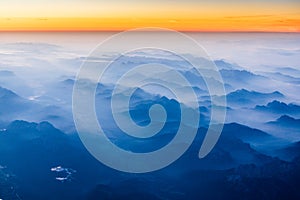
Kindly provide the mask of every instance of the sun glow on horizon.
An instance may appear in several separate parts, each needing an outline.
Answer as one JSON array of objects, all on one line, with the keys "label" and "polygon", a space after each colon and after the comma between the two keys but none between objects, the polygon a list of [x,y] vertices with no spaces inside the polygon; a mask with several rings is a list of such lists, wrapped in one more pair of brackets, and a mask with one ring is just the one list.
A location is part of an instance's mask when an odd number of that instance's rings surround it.
[{"label": "sun glow on horizon", "polygon": [[40,0],[42,1],[30,0],[22,5],[20,0],[0,1],[0,31],[120,31],[134,28],[145,27],[159,27],[172,29],[180,31],[197,31],[228,32],[300,32],[300,2],[293,0],[288,1],[278,0],[269,1],[265,0],[260,1],[256,0],[251,2],[234,0],[227,1],[213,0],[195,1],[191,0],[183,1],[174,0],[161,2],[157,0],[152,2],[144,1],[127,0],[120,2],[113,0],[109,3],[101,0],[76,0],[72,1],[68,0],[60,1]]}]

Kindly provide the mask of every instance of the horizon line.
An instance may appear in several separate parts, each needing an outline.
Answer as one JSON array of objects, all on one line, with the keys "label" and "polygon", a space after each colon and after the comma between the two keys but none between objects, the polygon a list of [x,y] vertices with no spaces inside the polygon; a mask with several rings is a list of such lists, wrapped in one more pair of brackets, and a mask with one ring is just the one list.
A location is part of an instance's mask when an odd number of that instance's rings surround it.
[{"label": "horizon line", "polygon": [[[164,32],[162,31],[144,31],[146,30],[141,31],[136,28],[132,28],[134,29],[123,29],[115,30],[117,29],[111,30],[107,29],[107,30],[61,30],[21,30],[23,29],[17,30],[0,30],[0,33],[73,33],[99,33],[104,32],[102,33],[113,32],[123,32],[131,30],[135,30],[138,32]],[[300,33],[300,31],[266,31],[268,30],[264,31],[255,30],[251,31],[247,30],[178,30],[167,28],[170,30],[186,33],[296,33],[294,34]]]}]

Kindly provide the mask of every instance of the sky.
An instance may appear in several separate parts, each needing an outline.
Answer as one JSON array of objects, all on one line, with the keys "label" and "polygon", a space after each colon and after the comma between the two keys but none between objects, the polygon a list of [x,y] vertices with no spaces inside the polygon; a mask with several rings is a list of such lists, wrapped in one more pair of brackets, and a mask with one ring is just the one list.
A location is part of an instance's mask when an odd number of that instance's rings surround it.
[{"label": "sky", "polygon": [[242,0],[181,0],[152,0],[150,1],[140,0],[35,0],[0,0],[0,31],[120,31],[134,28],[147,27],[158,27],[174,29],[180,31],[235,32],[300,32],[300,0],[254,0],[250,1]]}]

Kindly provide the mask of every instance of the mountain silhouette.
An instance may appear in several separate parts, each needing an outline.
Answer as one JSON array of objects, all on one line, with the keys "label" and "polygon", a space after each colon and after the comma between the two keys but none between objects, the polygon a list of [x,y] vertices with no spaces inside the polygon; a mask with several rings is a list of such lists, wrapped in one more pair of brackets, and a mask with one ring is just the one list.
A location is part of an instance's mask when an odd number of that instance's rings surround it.
[{"label": "mountain silhouette", "polygon": [[270,124],[280,126],[285,126],[291,128],[295,128],[300,129],[300,119],[296,119],[287,115],[283,115],[275,121],[271,121],[267,123]]},{"label": "mountain silhouette", "polygon": [[295,104],[289,103],[291,104],[286,104],[286,103],[275,100],[271,102],[264,106],[257,105],[255,108],[257,110],[261,111],[265,111],[273,113],[286,114],[300,114],[300,106]]},{"label": "mountain silhouette", "polygon": [[277,91],[275,91],[271,93],[262,93],[254,91],[249,91],[245,89],[241,89],[230,93],[227,96],[227,101],[230,107],[231,106],[244,106],[242,107],[249,106],[254,106],[260,104],[266,103],[270,101],[271,100],[284,98],[284,95],[281,93]]},{"label": "mountain silhouette", "polygon": [[14,92],[5,88],[1,87],[0,88],[0,119],[1,117],[4,118],[9,119],[11,115],[15,114],[19,115],[20,113],[30,109],[32,105],[32,103],[28,100],[21,97]]}]

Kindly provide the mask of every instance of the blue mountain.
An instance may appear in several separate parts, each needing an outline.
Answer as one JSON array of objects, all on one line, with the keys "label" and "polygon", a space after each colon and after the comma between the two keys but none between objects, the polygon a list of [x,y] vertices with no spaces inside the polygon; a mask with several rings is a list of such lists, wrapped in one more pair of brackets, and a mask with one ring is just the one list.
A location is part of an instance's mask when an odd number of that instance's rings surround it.
[{"label": "blue mountain", "polygon": [[32,89],[23,78],[16,75],[13,71],[5,70],[0,70],[0,86],[1,86],[10,90],[12,90],[18,94],[24,97],[28,97],[33,95],[33,91]]},{"label": "blue mountain", "polygon": [[290,67],[279,67],[275,69],[277,70],[275,71],[282,73],[282,74],[291,76],[300,78],[300,70]]},{"label": "blue mountain", "polygon": [[[206,91],[206,94],[208,91],[207,86],[204,79],[203,78],[199,73],[194,70],[196,69],[190,69],[192,70],[183,71],[182,73],[186,78],[193,86],[197,86],[198,87],[202,90]],[[229,83],[225,81],[226,82],[222,83],[221,82],[214,79],[215,78],[207,77],[208,80],[215,85],[224,85],[225,89],[229,91],[233,90],[233,86]],[[211,72],[208,70],[203,70],[206,74],[210,74]]]},{"label": "blue mountain", "polygon": [[0,76],[1,78],[6,77],[14,77],[15,75],[15,73],[11,71],[7,70],[1,70],[0,72]]},{"label": "blue mountain", "polygon": [[7,88],[0,87],[0,99],[3,101],[15,100],[15,99],[19,100],[22,98],[20,97],[15,93],[10,90],[6,89]]},{"label": "blue mountain", "polygon": [[265,111],[273,113],[286,114],[300,114],[300,106],[292,103],[288,104],[275,100],[265,105],[261,105],[263,106],[258,105],[254,108],[257,110],[261,111]]},{"label": "blue mountain", "polygon": [[271,139],[272,137],[271,135],[258,129],[256,129],[243,125],[236,123],[232,123],[228,124],[225,124],[224,129],[223,127],[222,135],[226,135],[226,137],[235,138],[237,138],[245,142],[250,143],[254,142],[265,141]]},{"label": "blue mountain", "polygon": [[219,69],[231,70],[236,69],[240,69],[241,67],[236,64],[230,63],[222,59],[218,60],[215,60],[214,62]]},{"label": "blue mountain", "polygon": [[[51,124],[47,122],[36,123],[32,123],[24,121],[15,121],[8,125],[4,131],[0,132],[0,149],[1,165],[7,166],[8,169],[13,173],[17,180],[17,187],[16,187],[19,197],[23,199],[37,199],[41,198],[46,199],[55,199],[74,198],[83,194],[80,184],[76,183],[67,185],[64,185],[56,179],[56,173],[52,172],[51,168],[58,166],[62,166],[80,168],[81,173],[85,174],[87,179],[91,181],[95,184],[93,180],[93,175],[84,169],[89,165],[88,169],[94,169],[99,167],[99,162],[93,159],[81,144],[77,137],[67,135],[57,129]],[[85,182],[85,184],[89,185],[89,183],[83,179],[79,179]],[[90,163],[86,166],[82,163]],[[52,192],[56,190],[59,194]],[[0,183],[3,181],[0,176]],[[43,182],[47,179],[47,183]]]},{"label": "blue mountain", "polygon": [[257,83],[261,83],[268,82],[269,79],[267,77],[255,74],[251,72],[245,70],[229,69],[221,69],[220,72],[225,83],[230,85],[237,89],[241,88],[252,89],[250,88],[255,88],[257,87]]},{"label": "blue mountain", "polygon": [[300,84],[300,78],[297,78],[291,75],[282,74],[282,73],[278,71],[279,72],[272,72],[264,73],[264,75],[272,79],[287,83],[296,84]]},{"label": "blue mountain", "polygon": [[290,144],[287,146],[276,151],[276,153],[279,157],[288,161],[292,161],[294,159],[298,157],[300,157],[300,142],[295,142],[291,144]]},{"label": "blue mountain", "polygon": [[[178,198],[198,199],[199,196],[213,195],[208,191],[201,190],[202,187],[210,187],[218,185],[223,188],[220,192],[229,195],[234,190],[227,187],[235,180],[240,184],[244,184],[243,188],[234,192],[240,192],[246,187],[252,187],[242,178],[247,177],[254,182],[256,177],[266,177],[262,172],[264,167],[267,172],[270,167],[278,174],[282,171],[281,167],[282,163],[253,149],[252,143],[262,140],[267,140],[271,137],[267,133],[238,124],[226,124],[220,139],[213,151],[205,159],[198,160],[198,152],[206,130],[205,128],[199,128],[197,138],[188,151],[175,163],[160,171],[147,174],[125,174],[105,167],[92,157],[85,149],[76,135],[66,135],[48,122],[34,123],[22,121],[14,121],[0,133],[0,148],[1,164],[6,165],[15,175],[18,179],[18,194],[25,199],[62,199],[79,197],[84,199],[113,198],[125,198],[138,199],[142,198],[159,199],[164,196]],[[63,183],[56,180],[55,175],[50,169],[56,166],[64,166],[77,170],[71,180]],[[161,135],[141,145],[156,145],[161,143],[165,135]],[[126,143],[130,145],[130,141],[119,138],[119,143]],[[285,171],[285,175],[289,176],[290,171]],[[255,172],[248,169],[251,165]],[[183,193],[174,193],[174,189]],[[158,188],[166,188],[163,192]],[[292,167],[288,170],[297,170]],[[174,101],[171,105],[176,106]],[[39,194],[35,193],[38,188]],[[188,176],[192,172],[193,176]],[[196,185],[196,176],[198,180]],[[184,181],[175,181],[179,179]]]},{"label": "blue mountain", "polygon": [[284,115],[282,116],[275,121],[271,121],[267,123],[267,124],[279,126],[285,127],[299,129],[300,131],[300,119],[296,119],[287,115]]},{"label": "blue mountain", "polygon": [[245,89],[241,89],[230,93],[227,95],[227,101],[229,106],[234,106],[251,107],[260,104],[266,103],[275,99],[283,99],[284,97],[285,96],[281,93],[277,91],[275,91],[271,93],[262,93],[254,91],[249,91]]},{"label": "blue mountain", "polygon": [[62,81],[62,84],[72,86],[74,85],[75,80],[68,78],[70,79],[66,79]]},{"label": "blue mountain", "polygon": [[19,114],[24,111],[30,109],[32,105],[31,102],[21,97],[12,91],[2,87],[0,87],[0,118],[9,118],[10,115],[15,114]]},{"label": "blue mountain", "polygon": [[20,96],[14,92],[5,88],[0,87],[0,124],[6,124],[14,120],[28,120],[41,121],[41,120],[45,121],[50,120],[50,121],[62,126],[59,127],[71,126],[73,125],[73,121],[71,117],[71,114],[67,112],[60,107],[52,105],[53,106],[44,106],[43,101],[36,100],[32,101],[24,98]]},{"label": "blue mountain", "polygon": [[265,129],[266,130],[276,136],[282,138],[286,139],[286,140],[291,142],[295,142],[300,140],[300,134],[299,136],[300,128],[300,120],[298,119],[296,119],[288,115],[283,115],[273,121],[271,121],[264,123]]},{"label": "blue mountain", "polygon": [[[40,142],[41,144],[39,145],[46,145],[45,142],[47,142],[49,146],[50,145],[54,145],[65,141],[64,137],[66,137],[66,135],[59,130],[54,127],[53,125],[48,122],[35,123],[31,123],[24,121],[20,120],[16,120],[9,124],[4,130],[0,136],[1,140],[1,149],[4,148],[12,149],[21,147],[17,145],[23,144],[21,146],[24,144],[34,142]],[[28,151],[31,149],[30,147]]]}]

